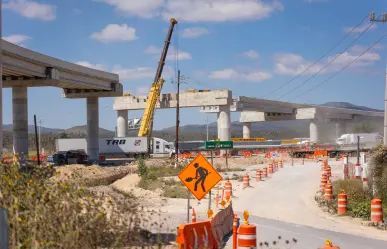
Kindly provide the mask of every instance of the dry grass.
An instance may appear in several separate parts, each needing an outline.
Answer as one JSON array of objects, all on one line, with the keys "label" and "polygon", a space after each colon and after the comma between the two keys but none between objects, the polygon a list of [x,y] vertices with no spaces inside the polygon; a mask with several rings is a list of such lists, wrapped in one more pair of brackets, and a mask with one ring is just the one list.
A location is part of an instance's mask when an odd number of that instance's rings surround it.
[{"label": "dry grass", "polygon": [[0,207],[9,209],[9,249],[39,248],[50,249],[77,249],[116,248],[127,246],[137,246],[144,245],[145,241],[140,225],[141,220],[138,214],[140,209],[133,197],[117,198],[113,196],[95,195],[80,185],[58,181],[54,182],[48,181],[55,173],[54,169],[47,167],[37,167],[21,170],[18,165],[0,165]]}]

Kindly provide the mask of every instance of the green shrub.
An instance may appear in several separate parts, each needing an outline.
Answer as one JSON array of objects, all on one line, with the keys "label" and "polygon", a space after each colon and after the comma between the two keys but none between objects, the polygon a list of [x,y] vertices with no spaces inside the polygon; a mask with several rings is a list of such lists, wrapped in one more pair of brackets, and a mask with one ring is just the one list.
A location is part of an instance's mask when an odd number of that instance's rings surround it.
[{"label": "green shrub", "polygon": [[145,162],[144,159],[140,159],[138,162],[138,175],[143,178],[146,178],[148,173],[148,167],[147,167]]},{"label": "green shrub", "polygon": [[183,199],[188,197],[188,192],[187,188],[181,185],[176,185],[174,186],[167,186],[165,187],[163,196],[169,198],[181,198]]},{"label": "green shrub", "polygon": [[362,202],[352,202],[351,204],[350,213],[351,213],[353,217],[361,218],[367,220],[369,220],[370,216],[370,210],[371,206],[370,201],[364,201]]}]

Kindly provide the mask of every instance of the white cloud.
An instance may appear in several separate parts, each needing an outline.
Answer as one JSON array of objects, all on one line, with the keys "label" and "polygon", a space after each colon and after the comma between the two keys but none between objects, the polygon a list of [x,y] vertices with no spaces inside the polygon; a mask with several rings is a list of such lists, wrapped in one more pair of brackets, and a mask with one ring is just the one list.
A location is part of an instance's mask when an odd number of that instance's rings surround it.
[{"label": "white cloud", "polygon": [[[177,55],[177,51],[174,47],[170,47],[167,55],[166,60],[175,60],[177,56],[178,58],[178,60],[191,60],[192,58],[191,54],[187,52],[181,51],[179,50]],[[161,54],[162,50],[162,48],[157,47],[153,45],[149,45],[144,51],[145,53],[150,54]]]},{"label": "white cloud", "polygon": [[283,5],[277,1],[265,2],[258,0],[210,0],[212,1],[204,0],[168,0],[163,13],[164,20],[172,16],[180,20],[191,22],[203,21],[212,22],[234,21],[249,20],[257,20],[267,18],[274,12],[283,10]]},{"label": "white cloud", "polygon": [[193,27],[191,28],[187,28],[183,30],[182,35],[183,38],[194,38],[208,34],[209,34],[209,32],[206,28],[198,27]]},{"label": "white cloud", "polygon": [[109,24],[103,29],[99,32],[96,32],[90,35],[91,38],[99,41],[105,43],[117,42],[130,41],[137,39],[136,34],[136,29],[132,27],[130,27],[126,24],[118,25],[120,24]]},{"label": "white cloud", "polygon": [[75,8],[74,7],[73,12],[76,14],[81,14],[84,12],[82,10]]},{"label": "white cloud", "polygon": [[144,18],[151,18],[156,16],[160,14],[160,7],[164,4],[164,0],[95,0],[93,1],[104,2],[115,7],[117,11],[131,15],[138,16]]},{"label": "white cloud", "polygon": [[149,91],[150,91],[149,87],[141,86],[143,87],[137,87],[135,93],[136,96],[145,96],[149,95]]},{"label": "white cloud", "polygon": [[24,0],[9,0],[3,4],[3,9],[8,9],[25,17],[30,19],[34,19],[46,21],[50,21],[56,19],[56,6],[47,4],[42,4],[34,1]]},{"label": "white cloud", "polygon": [[120,12],[144,18],[150,18],[162,16],[164,19],[169,20],[171,16],[181,20],[191,22],[205,21],[214,22],[230,21],[251,20],[257,20],[269,17],[273,13],[284,9],[283,5],[277,0],[269,0],[267,1],[257,0],[175,0],[93,0],[95,1],[104,2],[115,7]]},{"label": "white cloud", "polygon": [[22,43],[26,41],[31,39],[31,37],[24,35],[9,35],[11,36],[3,37],[4,40],[17,45],[22,45]]},{"label": "white cloud", "polygon": [[222,70],[214,71],[209,75],[209,78],[215,79],[228,80],[245,81],[252,82],[260,82],[271,78],[273,76],[272,75],[266,72],[255,70],[250,70],[246,72],[242,72],[236,69],[231,68],[227,68]]},{"label": "white cloud", "polygon": [[253,50],[248,50],[250,51],[247,51],[243,53],[242,52],[242,56],[247,57],[245,58],[258,59],[259,57],[259,56],[258,52],[257,52]]},{"label": "white cloud", "polygon": [[[114,66],[112,72],[118,74],[119,74],[120,80],[131,80],[149,78],[154,78],[156,72],[156,68],[147,67],[129,68],[125,68],[119,65],[115,65],[117,66]],[[174,75],[173,71],[171,67],[165,66],[163,72],[162,77],[166,78],[170,77]]]},{"label": "white cloud", "polygon": [[80,62],[76,62],[74,63],[85,67],[86,67],[98,70],[105,71],[107,67],[105,65],[101,64],[92,64],[86,61],[78,61]]},{"label": "white cloud", "polygon": [[[312,75],[318,73],[322,73],[335,72],[340,70],[347,65],[356,59],[348,68],[359,68],[371,66],[381,59],[381,56],[374,50],[381,49],[380,46],[370,50],[360,57],[367,47],[357,45],[350,48],[348,51],[341,54],[336,58],[337,54],[326,58],[316,63],[307,70],[303,75]],[[300,55],[294,54],[278,54],[274,56],[274,70],[277,74],[286,75],[291,75],[295,76],[300,74],[308,68],[313,62],[306,59]],[[332,63],[324,69],[323,69],[330,61]],[[356,58],[359,56],[360,56],[357,60]]]},{"label": "white cloud", "polygon": [[352,31],[354,33],[360,33],[364,32],[368,27],[368,30],[373,30],[377,28],[376,24],[373,23],[370,27],[370,24],[369,23],[365,23],[364,25],[359,26],[355,28],[356,27],[346,27],[343,29],[345,33],[350,33]]}]

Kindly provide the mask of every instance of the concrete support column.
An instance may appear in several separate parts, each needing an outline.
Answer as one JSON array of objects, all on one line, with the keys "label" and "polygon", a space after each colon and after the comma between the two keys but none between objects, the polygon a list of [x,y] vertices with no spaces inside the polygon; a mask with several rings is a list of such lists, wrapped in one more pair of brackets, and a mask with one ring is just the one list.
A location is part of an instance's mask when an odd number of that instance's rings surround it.
[{"label": "concrete support column", "polygon": [[128,131],[128,111],[126,110],[118,110],[117,113],[117,137],[127,137]]},{"label": "concrete support column", "polygon": [[243,138],[251,138],[251,123],[249,122],[244,122],[243,125]]},{"label": "concrete support column", "polygon": [[99,160],[99,102],[98,97],[88,97],[87,100],[87,151],[88,157],[90,162],[95,162]]},{"label": "concrete support column", "polygon": [[15,153],[19,154],[19,161],[21,166],[24,166],[26,160],[28,160],[28,94],[27,87],[22,87],[18,86],[16,87],[12,87],[12,97],[13,119],[13,144]]},{"label": "concrete support column", "polygon": [[311,120],[310,123],[310,127],[309,125],[310,131],[310,138],[311,142],[317,143],[319,140],[318,128],[317,121],[315,120]]},{"label": "concrete support column", "polygon": [[336,125],[336,138],[338,138],[342,135],[346,133],[346,123],[344,122],[337,122]]},{"label": "concrete support column", "polygon": [[[219,108],[218,119],[218,124],[217,122],[218,128],[218,137],[219,137],[221,141],[230,141],[231,139],[231,131],[230,127],[231,123],[230,118],[230,110],[229,106],[222,106]],[[226,150],[221,150],[220,153],[221,155],[226,154]]]}]

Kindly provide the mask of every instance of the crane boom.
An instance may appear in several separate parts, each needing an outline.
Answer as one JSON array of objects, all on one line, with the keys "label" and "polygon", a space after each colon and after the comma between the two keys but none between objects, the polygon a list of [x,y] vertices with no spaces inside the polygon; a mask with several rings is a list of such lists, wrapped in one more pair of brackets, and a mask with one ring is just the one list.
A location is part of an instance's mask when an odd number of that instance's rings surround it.
[{"label": "crane boom", "polygon": [[178,23],[176,19],[172,18],[170,20],[170,26],[164,43],[164,47],[162,51],[158,66],[153,83],[152,83],[147,102],[146,106],[139,131],[138,136],[148,136],[148,152],[150,152],[150,139],[152,135],[153,125],[153,121],[158,98],[159,98],[164,81],[161,77],[163,70],[170,43],[175,24]]}]

